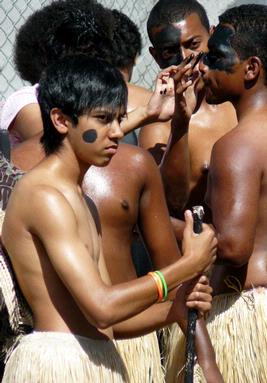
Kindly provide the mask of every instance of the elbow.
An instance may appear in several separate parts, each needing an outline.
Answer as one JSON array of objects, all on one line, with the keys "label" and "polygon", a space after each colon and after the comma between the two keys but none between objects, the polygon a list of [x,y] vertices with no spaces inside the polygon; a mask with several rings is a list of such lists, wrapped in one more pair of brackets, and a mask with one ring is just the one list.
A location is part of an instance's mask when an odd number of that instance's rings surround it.
[{"label": "elbow", "polygon": [[227,240],[219,241],[218,245],[217,254],[218,259],[219,263],[221,261],[227,264],[238,267],[241,267],[248,263],[250,257],[252,252],[252,248],[251,247],[242,245],[241,241],[235,240]]},{"label": "elbow", "polygon": [[115,324],[116,323],[116,319],[111,308],[107,305],[103,304],[103,308],[99,309],[97,315],[95,318],[95,327],[96,327],[101,330],[105,330],[109,328]]},{"label": "elbow", "polygon": [[95,309],[95,327],[96,327],[101,330],[105,330],[114,325],[120,321],[124,319],[125,318],[120,318],[118,307],[115,296],[114,295],[114,300],[109,294],[109,298],[107,298],[99,300],[99,303],[97,309]]}]

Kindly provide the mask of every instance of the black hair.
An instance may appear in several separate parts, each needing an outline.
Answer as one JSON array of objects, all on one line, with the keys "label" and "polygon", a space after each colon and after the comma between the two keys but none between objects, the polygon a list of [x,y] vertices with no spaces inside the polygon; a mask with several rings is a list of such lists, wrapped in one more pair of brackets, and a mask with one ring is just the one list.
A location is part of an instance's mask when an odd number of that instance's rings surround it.
[{"label": "black hair", "polygon": [[110,62],[119,69],[123,69],[134,65],[136,57],[141,54],[142,44],[141,35],[136,25],[128,16],[123,13],[119,11],[114,9],[112,12],[114,17],[115,23],[113,41]]},{"label": "black hair", "polygon": [[20,28],[16,37],[14,52],[14,58],[16,69],[21,78],[33,84],[38,82],[42,71],[49,65],[58,59],[68,54],[73,54],[82,53],[101,58],[109,55],[109,44],[113,37],[114,21],[112,12],[101,5],[94,0],[58,0],[53,2],[49,5],[34,12]]},{"label": "black hair", "polygon": [[126,112],[127,102],[127,87],[120,72],[114,67],[103,60],[92,58],[82,54],[76,55],[66,56],[49,66],[43,73],[40,80],[38,94],[38,101],[40,105],[44,131],[41,142],[47,155],[56,152],[61,146],[65,136],[57,131],[52,122],[50,117],[50,113],[53,108],[59,108],[64,114],[70,118],[74,125],[77,125],[79,116],[90,113],[93,109],[105,107],[113,111],[119,108]]},{"label": "black hair", "polygon": [[243,5],[226,10],[219,18],[219,22],[225,24],[229,24],[234,27],[235,33],[231,41],[233,47],[242,61],[252,56],[256,56],[260,58],[266,75],[267,73],[267,5],[251,4],[248,5]]},{"label": "black hair", "polygon": [[151,42],[153,45],[153,38],[151,34],[151,29],[158,26],[162,25],[166,25],[183,20],[191,14],[196,13],[199,17],[202,24],[206,29],[209,33],[210,26],[206,11],[202,5],[198,1],[194,0],[159,0],[152,9],[149,15],[147,23],[147,31]]}]

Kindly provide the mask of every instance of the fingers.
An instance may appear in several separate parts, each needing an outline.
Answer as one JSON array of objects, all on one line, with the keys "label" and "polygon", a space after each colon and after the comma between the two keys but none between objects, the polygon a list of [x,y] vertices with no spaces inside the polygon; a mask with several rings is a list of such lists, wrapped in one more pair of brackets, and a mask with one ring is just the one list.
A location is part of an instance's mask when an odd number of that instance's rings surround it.
[{"label": "fingers", "polygon": [[202,292],[198,291],[196,293],[196,291],[191,293],[188,297],[186,302],[186,306],[191,309],[196,309],[202,313],[204,313],[210,310],[212,305],[212,298],[211,293]]},{"label": "fingers", "polygon": [[207,285],[209,284],[209,280],[207,276],[203,275],[201,275],[198,280],[198,283]]},{"label": "fingers", "polygon": [[191,301],[186,303],[187,308],[192,309],[197,309],[201,316],[202,315],[206,313],[211,310],[212,305],[211,302],[205,302],[195,301]]},{"label": "fingers", "polygon": [[195,68],[203,56],[204,54],[205,53],[201,51],[198,55],[196,55],[192,63],[192,68]]},{"label": "fingers", "polygon": [[193,231],[193,219],[192,212],[190,210],[186,210],[184,214],[185,222],[184,237],[187,236],[191,235]]}]

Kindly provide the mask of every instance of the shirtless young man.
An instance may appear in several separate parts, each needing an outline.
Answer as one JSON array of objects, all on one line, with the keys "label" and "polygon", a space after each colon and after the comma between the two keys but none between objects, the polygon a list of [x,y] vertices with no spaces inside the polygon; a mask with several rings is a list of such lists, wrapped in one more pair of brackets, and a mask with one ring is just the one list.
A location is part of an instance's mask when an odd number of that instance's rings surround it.
[{"label": "shirtless young man", "polygon": [[267,6],[254,4],[237,7],[228,10],[219,17],[219,23],[208,43],[209,52],[199,66],[206,88],[206,100],[212,104],[230,101],[236,109],[238,120],[237,127],[220,139],[214,146],[212,151],[208,183],[207,202],[211,209],[213,220],[218,236],[218,263],[214,267],[211,280],[215,296],[207,324],[216,354],[219,367],[226,382],[237,383],[265,382],[267,374],[267,337],[267,213],[266,209],[267,193],[267,90],[266,86],[267,66]]},{"label": "shirtless young man", "polygon": [[[115,157],[106,168],[91,167],[83,183],[83,191],[93,199],[99,211],[102,224],[102,240],[105,258],[112,284],[126,282],[137,278],[135,267],[137,263],[139,275],[151,270],[151,264],[139,237],[134,243],[135,266],[132,257],[131,248],[137,223],[155,268],[161,268],[176,261],[178,254],[169,220],[159,172],[153,160],[146,150],[121,143]],[[62,55],[69,49],[79,52],[81,45],[86,55],[104,56],[121,70],[125,79],[129,81],[136,57],[140,50],[139,33],[135,25],[124,15],[117,11],[102,10],[101,6],[91,6],[79,0],[74,10],[71,1],[62,4],[54,3],[34,14],[19,31],[15,52],[17,66],[24,77],[33,82],[38,79],[45,62],[54,60],[54,45],[50,46],[48,42],[54,41],[60,30],[63,36],[72,35],[72,46],[56,44],[58,54]],[[162,372],[156,332],[143,336],[119,342],[120,351],[128,362],[127,366],[132,382],[142,381],[150,375],[157,382],[162,382]],[[16,146],[12,152],[12,162],[20,169],[28,171],[42,159],[44,154],[39,145],[40,133]],[[39,128],[42,124],[39,107],[34,89],[30,87],[29,92],[34,90],[29,103],[22,100],[24,104],[14,121],[16,126],[20,126],[22,130],[32,131],[35,126]],[[108,12],[116,18],[113,41],[103,39],[101,48],[98,43],[103,33],[98,29],[99,37],[95,37],[95,25],[106,19]],[[46,36],[50,36],[42,46],[45,52],[39,55],[35,52],[32,35],[41,45],[43,37],[39,28],[40,24],[47,29]],[[130,97],[127,108],[134,109],[133,94],[130,90]],[[138,363],[141,369],[136,369],[130,360],[129,353]],[[126,48],[131,41],[131,50]],[[88,28],[84,35],[84,24]],[[95,16],[91,25],[92,12]],[[50,19],[55,21],[52,28]],[[30,58],[35,54],[34,62]],[[123,120],[129,122],[129,118]]]},{"label": "shirtless young man", "polygon": [[[191,207],[195,205],[204,205],[204,197],[206,190],[207,176],[210,160],[211,149],[217,140],[236,125],[235,111],[229,102],[222,105],[209,105],[203,100],[198,111],[193,116],[188,130],[188,121],[178,121],[178,129],[176,124],[163,124],[154,131],[145,126],[140,130],[139,141],[141,146],[155,153],[157,146],[161,151],[161,158],[163,154],[162,148],[166,146],[171,132],[168,152],[161,167],[168,205],[172,215],[181,218],[184,206]],[[150,13],[147,24],[148,34],[153,47],[150,47],[150,52],[160,67],[165,68],[171,65],[177,65],[187,56],[207,50],[207,43],[210,32],[209,22],[203,6],[195,0],[167,0],[157,2]],[[206,219],[209,220],[208,212],[206,207]],[[178,238],[182,232],[178,228]],[[203,85],[198,82],[198,89]],[[189,163],[189,168],[185,165]]]},{"label": "shirtless young man", "polygon": [[[35,332],[23,338],[8,360],[3,382],[36,382],[42,375],[44,382],[93,381],[127,381],[126,370],[113,342],[113,334],[123,334],[125,326],[130,333],[130,322],[136,323],[137,317],[127,319],[143,311],[142,324],[137,320],[137,326],[132,326],[133,334],[147,330],[151,325],[156,328],[169,321],[176,307],[170,301],[148,308],[158,300],[158,292],[152,277],[143,277],[136,281],[110,286],[101,247],[101,227],[91,203],[87,206],[81,190],[81,185],[84,174],[90,165],[106,166],[117,151],[118,140],[123,136],[119,122],[126,110],[127,89],[119,72],[107,64],[82,56],[72,56],[61,60],[48,69],[41,80],[39,97],[44,127],[42,142],[47,155],[45,159],[18,182],[10,198],[2,233],[2,240],[10,256],[20,286],[33,312]],[[192,232],[192,217],[188,214],[185,238],[185,253],[183,258],[162,270],[169,290],[186,280],[196,276],[212,262],[216,247],[216,241],[211,230],[205,225],[203,235],[195,236]],[[199,302],[193,304],[200,308],[207,307],[207,288],[202,287],[205,291],[199,293]],[[196,297],[192,292],[191,301]],[[129,319],[121,325],[115,325]]]}]

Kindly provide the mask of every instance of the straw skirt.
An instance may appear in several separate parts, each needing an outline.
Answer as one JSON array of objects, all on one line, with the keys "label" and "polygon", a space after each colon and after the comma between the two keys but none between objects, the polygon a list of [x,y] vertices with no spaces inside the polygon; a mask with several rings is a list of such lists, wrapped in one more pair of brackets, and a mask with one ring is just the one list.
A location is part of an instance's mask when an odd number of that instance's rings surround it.
[{"label": "straw skirt", "polygon": [[23,337],[11,355],[7,362],[2,383],[110,383],[122,383],[129,382],[126,369],[113,341],[95,340],[67,333],[49,332],[35,332]]},{"label": "straw skirt", "polygon": [[156,331],[144,336],[122,340],[117,340],[118,349],[123,360],[126,366],[129,377],[131,383],[164,383],[164,375],[161,363],[159,347]]},{"label": "straw skirt", "polygon": [[[239,293],[229,294],[225,294],[214,297],[211,311],[206,323],[216,355],[217,364],[221,372],[226,383],[263,383],[267,381],[267,289],[261,287]],[[168,357],[166,367],[166,383],[172,383],[183,382],[184,359],[185,339],[177,325],[171,326],[171,333],[169,337],[167,348]],[[199,366],[196,364],[194,383],[207,383]]]}]

